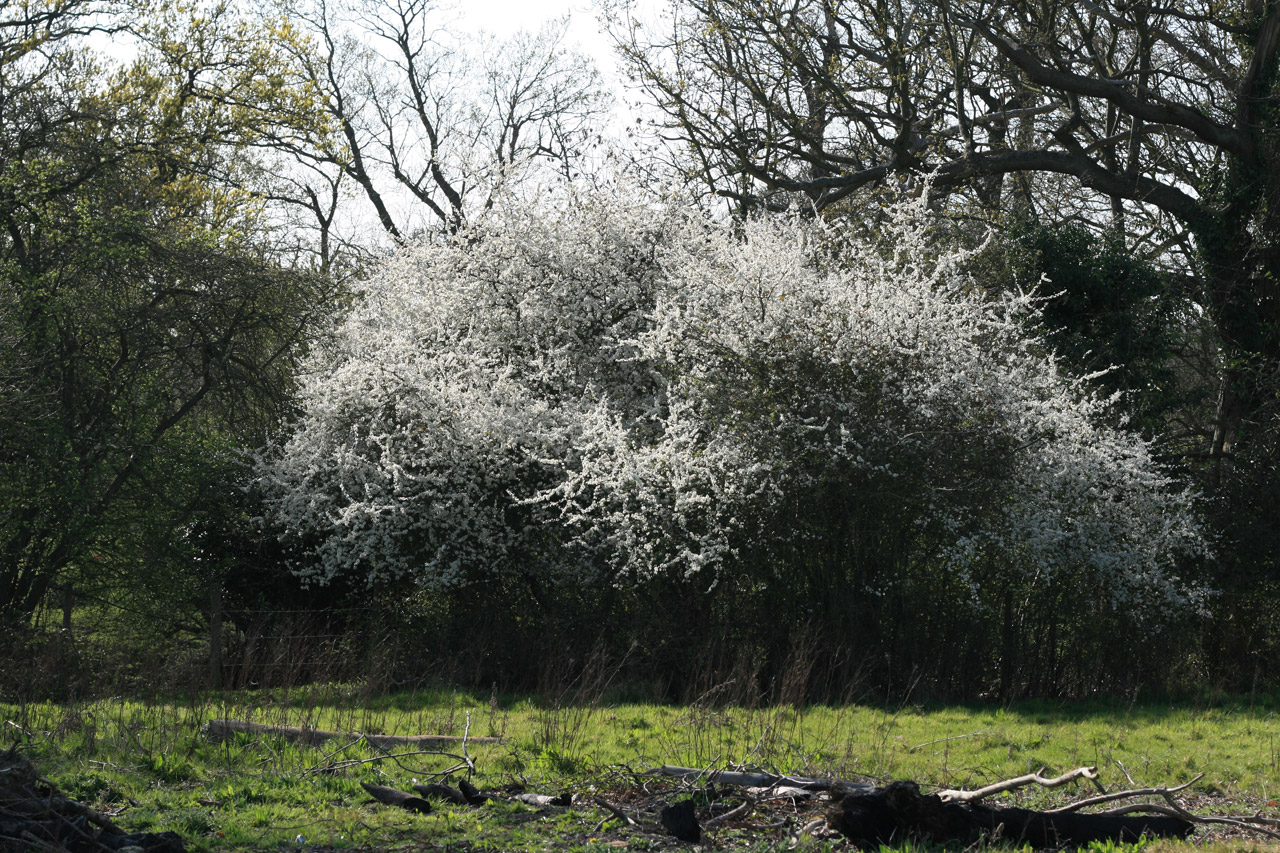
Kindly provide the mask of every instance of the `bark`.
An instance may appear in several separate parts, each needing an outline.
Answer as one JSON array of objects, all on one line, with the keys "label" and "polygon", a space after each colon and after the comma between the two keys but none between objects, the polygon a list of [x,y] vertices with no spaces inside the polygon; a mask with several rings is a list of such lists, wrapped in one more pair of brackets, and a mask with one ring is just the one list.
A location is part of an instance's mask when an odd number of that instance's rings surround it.
[{"label": "bark", "polygon": [[470,805],[469,800],[460,790],[452,786],[439,783],[416,784],[411,787],[424,798],[443,800],[459,805]]},{"label": "bark", "polygon": [[429,814],[432,808],[427,801],[421,798],[393,788],[361,782],[362,788],[372,797],[380,803],[400,808],[409,811],[422,814]]},{"label": "bark", "polygon": [[685,799],[661,810],[660,819],[664,827],[679,840],[697,844],[701,839],[701,828],[696,818],[693,800]]}]

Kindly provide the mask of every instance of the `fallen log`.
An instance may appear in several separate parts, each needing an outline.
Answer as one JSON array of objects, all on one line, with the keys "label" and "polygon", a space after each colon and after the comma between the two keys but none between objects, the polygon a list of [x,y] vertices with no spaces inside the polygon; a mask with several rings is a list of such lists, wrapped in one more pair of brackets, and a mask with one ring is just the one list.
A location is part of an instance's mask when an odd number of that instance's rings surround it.
[{"label": "fallen log", "polygon": [[829,779],[816,779],[759,772],[719,770],[709,770],[669,765],[663,765],[655,770],[649,772],[673,778],[702,779],[708,782],[756,789],[782,787],[798,788],[807,791],[836,791],[843,793],[869,791],[875,786]]},{"label": "fallen log", "polygon": [[[734,770],[713,770],[664,765],[649,773],[747,788],[747,796],[758,801],[774,796],[793,796],[807,792],[827,792],[833,800],[824,823],[862,847],[872,848],[913,838],[929,843],[973,843],[982,838],[996,838],[1041,847],[1090,844],[1095,841],[1131,842],[1146,837],[1187,837],[1198,823],[1224,824],[1279,839],[1280,833],[1264,827],[1273,820],[1256,817],[1221,818],[1195,815],[1182,808],[1171,795],[1187,787],[1145,789],[1106,794],[1093,767],[1080,767],[1056,777],[1045,777],[1043,771],[1001,781],[976,790],[944,790],[932,795],[921,794],[915,782],[905,781],[879,787],[870,784]],[[1103,795],[1048,811],[990,807],[981,802],[985,797],[1030,785],[1054,787],[1081,780],[1091,782]],[[1162,795],[1168,804],[1134,803],[1099,813],[1078,813],[1080,807],[1152,794]]]},{"label": "fallen log", "polygon": [[828,824],[862,849],[873,849],[910,839],[931,844],[956,843],[970,845],[984,838],[1042,847],[1083,846],[1097,841],[1134,842],[1143,837],[1184,838],[1195,828],[1193,823],[1180,817],[1144,815],[1085,814],[1074,812],[1040,812],[1018,808],[994,808],[961,797],[948,801],[936,795],[923,795],[914,782],[900,781],[862,793],[849,794],[834,803],[827,813]]},{"label": "fallen log", "polygon": [[362,738],[376,748],[384,749],[393,747],[412,746],[428,748],[467,744],[501,743],[503,738],[436,735],[393,736],[389,735],[338,732],[308,727],[263,724],[229,719],[215,719],[206,723],[202,729],[204,736],[215,742],[225,741],[238,734],[279,737],[288,741],[311,745],[318,745],[335,738],[352,739]]},{"label": "fallen log", "polygon": [[430,813],[431,807],[427,801],[421,798],[393,788],[361,782],[362,788],[372,797],[380,803],[404,809],[408,811],[424,814]]},{"label": "fallen log", "polygon": [[442,800],[459,805],[470,805],[468,798],[458,789],[452,786],[440,783],[433,783],[429,784],[414,784],[412,788],[424,798]]}]

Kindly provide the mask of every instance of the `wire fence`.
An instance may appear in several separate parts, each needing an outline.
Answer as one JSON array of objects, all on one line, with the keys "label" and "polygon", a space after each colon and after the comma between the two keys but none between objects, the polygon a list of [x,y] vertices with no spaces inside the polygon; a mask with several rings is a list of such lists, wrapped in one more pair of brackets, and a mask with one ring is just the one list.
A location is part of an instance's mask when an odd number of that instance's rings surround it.
[{"label": "wire fence", "polygon": [[74,694],[85,695],[106,690],[189,689],[285,686],[307,682],[347,682],[372,679],[386,682],[399,663],[386,612],[377,606],[221,607],[220,596],[211,594],[207,611],[151,612],[131,601],[115,602],[88,593],[67,597],[59,591],[22,635],[0,637],[0,694],[32,698]]}]

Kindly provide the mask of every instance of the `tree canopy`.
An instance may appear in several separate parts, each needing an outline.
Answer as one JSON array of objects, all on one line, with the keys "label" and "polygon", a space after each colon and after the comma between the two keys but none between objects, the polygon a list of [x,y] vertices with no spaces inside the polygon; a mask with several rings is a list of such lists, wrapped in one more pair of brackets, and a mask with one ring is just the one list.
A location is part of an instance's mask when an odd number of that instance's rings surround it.
[{"label": "tree canopy", "polygon": [[[5,6],[0,122],[0,279],[3,283],[0,368],[5,384],[0,417],[0,621],[24,621],[68,570],[93,565],[167,518],[169,539],[179,536],[184,514],[201,499],[201,479],[174,482],[181,472],[217,465],[217,458],[258,440],[285,410],[296,354],[330,287],[304,270],[286,267],[258,226],[257,207],[235,177],[253,166],[244,155],[268,132],[263,116],[280,113],[289,93],[276,93],[269,78],[271,36],[251,42],[219,34],[215,46],[198,38],[171,39],[162,20],[152,32],[154,53],[115,73],[105,73],[69,34],[94,24],[95,5]],[[218,84],[207,77],[213,69],[233,69]],[[192,30],[216,26],[207,19],[184,21]],[[230,92],[250,95],[245,108]]]}]

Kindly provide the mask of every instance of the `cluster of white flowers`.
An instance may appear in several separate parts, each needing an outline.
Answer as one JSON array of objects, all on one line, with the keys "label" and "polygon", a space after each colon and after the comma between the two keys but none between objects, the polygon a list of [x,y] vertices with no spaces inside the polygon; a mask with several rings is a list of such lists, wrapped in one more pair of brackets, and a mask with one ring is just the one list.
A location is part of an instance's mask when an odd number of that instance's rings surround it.
[{"label": "cluster of white flowers", "polygon": [[712,582],[791,538],[821,535],[796,509],[834,495],[851,514],[870,507],[916,537],[910,558],[967,580],[977,564],[1047,575],[1061,568],[1088,572],[1113,600],[1194,606],[1203,593],[1177,576],[1180,564],[1205,552],[1191,497],[1161,472],[1141,438],[1107,425],[1108,404],[1059,369],[1034,334],[1037,304],[1029,294],[987,292],[965,272],[968,253],[932,244],[924,201],[905,199],[876,239],[786,218],[723,226],[683,210],[589,194],[559,210],[507,210],[457,237],[404,248],[367,282],[333,340],[314,353],[303,389],[304,415],[291,437],[259,466],[260,478],[275,514],[309,549],[297,571],[306,579],[410,577],[427,585],[460,584],[515,569],[563,580],[595,576],[628,583],[671,572]]}]

